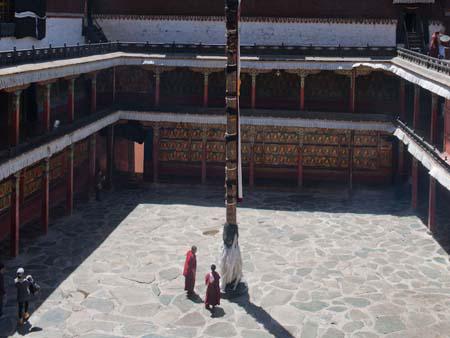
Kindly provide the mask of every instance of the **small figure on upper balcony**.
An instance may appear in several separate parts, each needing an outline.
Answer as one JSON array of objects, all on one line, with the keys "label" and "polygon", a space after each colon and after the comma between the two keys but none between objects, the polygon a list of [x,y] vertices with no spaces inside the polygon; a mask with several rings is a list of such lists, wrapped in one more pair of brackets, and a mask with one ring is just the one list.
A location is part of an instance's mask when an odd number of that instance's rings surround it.
[{"label": "small figure on upper balcony", "polygon": [[431,57],[438,58],[439,56],[439,38],[440,32],[436,32],[432,34],[432,35],[429,48],[429,54]]}]

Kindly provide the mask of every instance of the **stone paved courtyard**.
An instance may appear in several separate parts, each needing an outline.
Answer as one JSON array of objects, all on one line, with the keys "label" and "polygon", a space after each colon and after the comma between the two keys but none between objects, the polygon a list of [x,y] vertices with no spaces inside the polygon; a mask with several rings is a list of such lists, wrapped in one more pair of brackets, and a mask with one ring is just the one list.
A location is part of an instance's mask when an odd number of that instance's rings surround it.
[{"label": "stone paved courtyard", "polygon": [[[246,201],[239,210],[240,231],[245,273],[251,295],[231,302],[225,299],[214,315],[204,309],[203,305],[186,299],[183,289],[182,267],[187,249],[194,243],[198,246],[197,292],[204,298],[203,278],[211,263],[217,263],[221,241],[221,223],[224,217],[223,192],[221,188],[181,185],[160,185],[141,189],[120,191],[106,196],[101,203],[81,204],[72,217],[55,220],[48,236],[23,242],[23,252],[17,259],[7,261],[9,298],[5,317],[0,320],[0,336],[55,337],[246,337],[357,338],[396,337],[450,337],[450,266],[448,255],[427,232],[420,219],[410,213],[408,198],[397,200],[393,190],[358,190],[350,201],[341,189],[293,191],[258,190],[247,192]],[[43,288],[40,298],[32,304],[33,313],[29,325],[16,332],[14,290],[11,281],[15,270],[21,264],[38,279]]]}]

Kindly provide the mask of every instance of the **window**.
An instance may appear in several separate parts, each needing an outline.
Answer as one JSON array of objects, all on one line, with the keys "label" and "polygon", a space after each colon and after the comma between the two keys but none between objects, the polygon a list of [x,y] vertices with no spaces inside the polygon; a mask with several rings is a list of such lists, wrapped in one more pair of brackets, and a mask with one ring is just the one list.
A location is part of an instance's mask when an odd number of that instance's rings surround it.
[{"label": "window", "polygon": [[14,16],[14,4],[13,0],[0,0],[0,22],[2,23],[6,23],[13,22]]}]

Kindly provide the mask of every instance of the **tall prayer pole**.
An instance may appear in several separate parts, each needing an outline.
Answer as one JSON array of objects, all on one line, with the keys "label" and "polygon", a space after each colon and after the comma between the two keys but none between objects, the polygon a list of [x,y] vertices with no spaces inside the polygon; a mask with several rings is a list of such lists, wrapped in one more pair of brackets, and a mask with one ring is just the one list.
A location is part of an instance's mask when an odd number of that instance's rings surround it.
[{"label": "tall prayer pole", "polygon": [[237,202],[242,197],[240,133],[239,112],[240,55],[239,27],[240,11],[240,0],[225,0],[225,13],[226,19],[227,41],[226,56],[227,56],[226,79],[226,112],[227,120],[225,140],[226,152],[225,184],[226,192],[226,221],[223,233],[223,250],[221,260],[222,285],[221,286],[222,291],[226,296],[231,297],[239,295],[247,291],[247,287],[242,281],[242,261],[238,239],[239,235],[237,221]]}]

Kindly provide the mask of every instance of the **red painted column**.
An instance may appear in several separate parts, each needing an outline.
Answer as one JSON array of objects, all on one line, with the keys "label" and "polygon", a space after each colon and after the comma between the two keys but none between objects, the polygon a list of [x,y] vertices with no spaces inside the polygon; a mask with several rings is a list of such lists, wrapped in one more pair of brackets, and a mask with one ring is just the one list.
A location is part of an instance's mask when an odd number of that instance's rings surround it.
[{"label": "red painted column", "polygon": [[417,210],[418,202],[418,160],[414,158],[412,160],[411,185],[412,183],[412,194],[411,199],[412,197],[411,204],[413,210]]},{"label": "red painted column", "polygon": [[11,189],[10,217],[10,253],[12,257],[17,257],[19,253],[19,247],[20,225],[20,189],[21,173],[19,172],[12,176]]},{"label": "red painted column", "polygon": [[444,108],[444,150],[448,155],[450,152],[450,100],[446,98]]},{"label": "red painted column", "polygon": [[18,90],[11,94],[11,127],[10,142],[10,146],[16,146],[19,144],[20,140],[20,111],[21,99],[20,101],[21,95],[22,90]]},{"label": "red painted column", "polygon": [[202,154],[201,173],[201,180],[202,184],[205,184],[206,183],[207,173],[207,141],[208,131],[206,127],[203,131],[202,146]]},{"label": "red painted column", "polygon": [[66,153],[67,151],[66,160],[66,215],[71,215],[73,211],[73,199],[74,189],[73,191],[74,185],[74,145],[72,144],[67,148]]},{"label": "red painted column", "polygon": [[431,233],[434,233],[435,228],[436,224],[436,179],[430,176],[429,191],[429,200],[428,221],[428,228]]},{"label": "red painted column", "polygon": [[252,80],[251,87],[251,109],[255,109],[256,107],[256,83],[257,73],[255,72],[251,72],[251,82]]},{"label": "red painted column", "polygon": [[50,165],[50,159],[48,158],[44,160],[42,176],[42,201],[41,218],[42,230],[45,235],[48,231],[49,221],[49,185],[50,181],[49,177]]},{"label": "red painted column", "polygon": [[301,74],[300,77],[300,110],[303,111],[305,110],[305,84],[306,76],[305,74]]},{"label": "red painted column", "polygon": [[355,113],[356,103],[355,105],[356,99],[356,70],[352,70],[351,72],[350,79],[350,111],[351,113]]},{"label": "red painted column", "polygon": [[112,85],[112,103],[115,104],[116,100],[116,67],[113,67]]},{"label": "red painted column", "polygon": [[256,130],[252,128],[250,138],[249,159],[249,187],[252,188],[255,186],[255,155],[254,157],[255,151],[255,142]]},{"label": "red painted column", "polygon": [[46,133],[50,131],[51,111],[51,84],[49,83],[44,85],[44,97],[43,118],[43,122],[42,120],[43,125],[42,129],[44,133]]},{"label": "red painted column", "polygon": [[419,127],[420,121],[420,87],[417,85],[415,85],[414,90],[414,101],[413,120],[413,129],[417,129]]},{"label": "red painted column", "polygon": [[74,110],[74,106],[75,94],[74,95],[75,79],[73,78],[69,79],[68,80],[68,87],[67,106],[68,122],[70,123],[74,121],[75,114]]},{"label": "red painted column", "polygon": [[92,196],[95,190],[96,180],[96,159],[97,155],[96,148],[96,133],[94,133],[94,134],[90,136],[89,149],[89,183],[88,196]]},{"label": "red painted column", "polygon": [[438,127],[438,101],[439,103],[438,97],[436,94],[432,93],[432,98],[431,117],[431,121],[430,140],[432,145],[436,145],[437,141]]},{"label": "red painted column", "polygon": [[107,127],[107,164],[106,181],[106,185],[107,189],[111,190],[113,187],[113,177],[114,155],[114,126],[112,125]]},{"label": "red painted column", "polygon": [[203,107],[206,108],[208,107],[209,99],[208,95],[209,81],[209,74],[210,73],[206,72],[204,74],[204,82],[203,99]]},{"label": "red painted column", "polygon": [[405,171],[405,147],[402,141],[399,141],[398,146],[398,158],[397,175],[399,179],[403,178]]},{"label": "red painted column", "polygon": [[159,107],[160,105],[160,79],[161,71],[158,69],[156,69],[155,72],[155,100],[154,98],[155,103],[155,107]]},{"label": "red painted column", "polygon": [[160,144],[159,138],[160,130],[159,126],[154,126],[153,129],[153,159],[152,157],[153,163],[153,182],[157,184],[159,177],[159,142]]},{"label": "red painted column", "polygon": [[98,74],[94,73],[91,78],[91,113],[96,113],[97,111],[97,75]]},{"label": "red painted column", "polygon": [[298,147],[297,170],[297,183],[298,187],[303,187],[303,148],[300,144]]},{"label": "red painted column", "polygon": [[399,106],[400,111],[399,114],[400,118],[402,121],[406,121],[406,82],[404,79],[400,79],[400,83],[399,98],[400,101]]},{"label": "red painted column", "polygon": [[348,163],[349,161],[348,168],[348,177],[349,191],[351,192],[353,189],[353,175],[354,165],[353,161],[354,157],[354,139],[355,131],[352,130],[350,133],[349,142],[349,146]]}]

